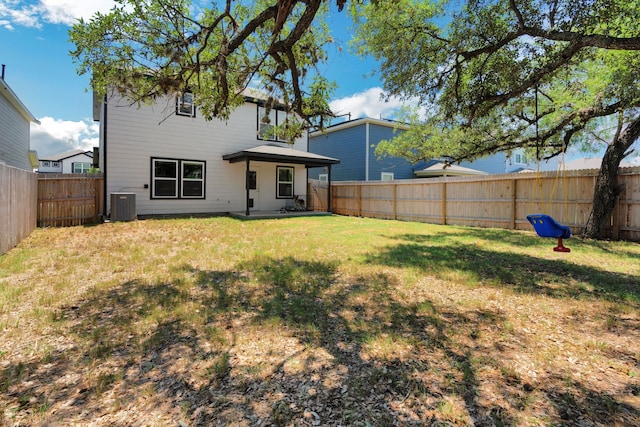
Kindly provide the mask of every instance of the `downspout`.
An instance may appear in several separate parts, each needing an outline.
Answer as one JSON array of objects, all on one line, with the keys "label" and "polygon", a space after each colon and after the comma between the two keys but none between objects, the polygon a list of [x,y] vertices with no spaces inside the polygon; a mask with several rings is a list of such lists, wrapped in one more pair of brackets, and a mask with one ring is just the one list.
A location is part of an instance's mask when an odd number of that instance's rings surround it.
[{"label": "downspout", "polygon": [[331,207],[331,189],[332,191],[331,182],[331,164],[329,164],[328,167],[328,180],[327,199],[327,212],[331,213],[332,212]]},{"label": "downspout", "polygon": [[370,161],[369,156],[369,125],[368,121],[365,125],[365,181],[369,181],[369,165]]},{"label": "downspout", "polygon": [[103,103],[103,138],[102,142],[103,148],[103,153],[102,157],[103,165],[104,170],[103,171],[103,210],[102,214],[103,222],[106,218],[107,202],[107,144],[107,107],[106,94]]},{"label": "downspout", "polygon": [[[305,191],[306,196],[305,197],[305,204],[306,208],[308,208],[310,195],[308,194],[309,192],[309,167],[305,163],[304,167],[306,172]],[[307,129],[306,139],[307,139],[306,151],[309,152],[310,146],[309,130]]]},{"label": "downspout", "polygon": [[245,200],[246,208],[246,212],[245,212],[247,217],[250,216],[250,210],[249,206],[250,202],[250,187],[249,183],[250,167],[250,160],[248,156],[246,159],[245,186],[246,192],[246,202]]}]

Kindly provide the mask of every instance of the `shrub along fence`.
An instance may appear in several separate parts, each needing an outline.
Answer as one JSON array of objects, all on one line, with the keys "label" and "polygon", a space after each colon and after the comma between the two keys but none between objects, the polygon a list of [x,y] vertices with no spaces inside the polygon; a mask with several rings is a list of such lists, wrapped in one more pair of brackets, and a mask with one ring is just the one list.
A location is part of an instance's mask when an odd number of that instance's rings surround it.
[{"label": "shrub along fence", "polygon": [[[599,170],[578,170],[578,171],[531,173],[386,181],[354,181],[332,182],[331,211],[336,214],[443,224],[512,229],[532,229],[525,216],[532,213],[544,213],[569,226],[574,234],[582,232],[590,215],[595,183]],[[640,167],[619,169],[618,182],[623,189],[611,218],[610,224],[605,231],[610,238],[640,242]],[[309,206],[315,210],[325,210],[327,182],[310,181],[308,192]]]},{"label": "shrub along fence", "polygon": [[15,246],[35,229],[37,222],[37,177],[35,173],[0,164],[0,254],[4,253]]}]

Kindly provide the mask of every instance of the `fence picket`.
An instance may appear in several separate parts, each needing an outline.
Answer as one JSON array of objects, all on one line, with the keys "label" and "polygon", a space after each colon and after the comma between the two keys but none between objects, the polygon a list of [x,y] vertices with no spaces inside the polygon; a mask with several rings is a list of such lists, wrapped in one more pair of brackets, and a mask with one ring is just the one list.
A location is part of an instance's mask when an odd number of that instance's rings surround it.
[{"label": "fence picket", "polygon": [[[332,212],[337,214],[385,219],[395,219],[441,224],[514,229],[531,229],[526,217],[529,213],[547,213],[570,227],[575,235],[583,231],[591,211],[595,181],[599,170],[564,171],[564,177],[559,177],[556,172],[534,173],[404,180],[390,182],[372,181],[354,181],[332,182]],[[604,231],[608,236],[630,241],[640,241],[640,167],[619,169],[618,181],[624,190],[620,196],[609,227]],[[315,203],[326,199],[326,183],[309,180],[309,206],[317,211]]]}]

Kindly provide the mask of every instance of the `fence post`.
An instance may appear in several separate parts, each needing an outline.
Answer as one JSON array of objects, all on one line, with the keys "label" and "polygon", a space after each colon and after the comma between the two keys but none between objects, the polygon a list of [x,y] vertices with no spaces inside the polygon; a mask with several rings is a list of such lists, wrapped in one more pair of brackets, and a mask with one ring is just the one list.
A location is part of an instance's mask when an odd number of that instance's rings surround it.
[{"label": "fence post", "polygon": [[447,210],[447,194],[446,177],[445,179],[444,177],[445,181],[443,181],[442,190],[442,225],[446,225],[447,223],[447,214],[446,216]]},{"label": "fence post", "polygon": [[357,216],[361,216],[362,202],[362,183],[358,183],[356,184],[357,202]]},{"label": "fence post", "polygon": [[393,185],[393,219],[396,220],[397,218],[397,185],[395,182]]},{"label": "fence post", "polygon": [[513,178],[512,182],[511,201],[512,199],[511,220],[511,229],[515,229],[516,228],[516,224],[517,202],[517,193],[516,189],[517,185],[517,180]]}]

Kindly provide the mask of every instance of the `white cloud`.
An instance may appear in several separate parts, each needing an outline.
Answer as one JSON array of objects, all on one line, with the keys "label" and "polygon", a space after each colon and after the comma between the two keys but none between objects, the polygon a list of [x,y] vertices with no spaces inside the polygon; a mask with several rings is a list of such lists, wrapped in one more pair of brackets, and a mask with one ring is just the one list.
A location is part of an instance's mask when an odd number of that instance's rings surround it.
[{"label": "white cloud", "polygon": [[112,0],[40,0],[34,4],[34,3],[21,0],[5,0],[0,6],[0,25],[11,30],[17,25],[21,26],[39,28],[45,23],[56,24],[71,25],[75,23],[78,18],[88,19],[97,12],[108,12],[116,3]]},{"label": "white cloud", "polygon": [[404,102],[397,98],[393,97],[388,100],[385,99],[383,88],[375,87],[353,95],[335,100],[329,103],[331,110],[337,115],[346,114],[351,113],[351,119],[367,117],[372,118],[380,118],[387,119],[394,118],[399,110],[404,106],[414,106],[418,104],[414,102]]},{"label": "white cloud", "polygon": [[75,149],[91,150],[93,146],[98,146],[99,136],[99,125],[90,119],[85,119],[81,121],[69,121],[47,117],[39,118],[40,125],[31,124],[31,149],[37,151],[40,157],[61,153]]}]

